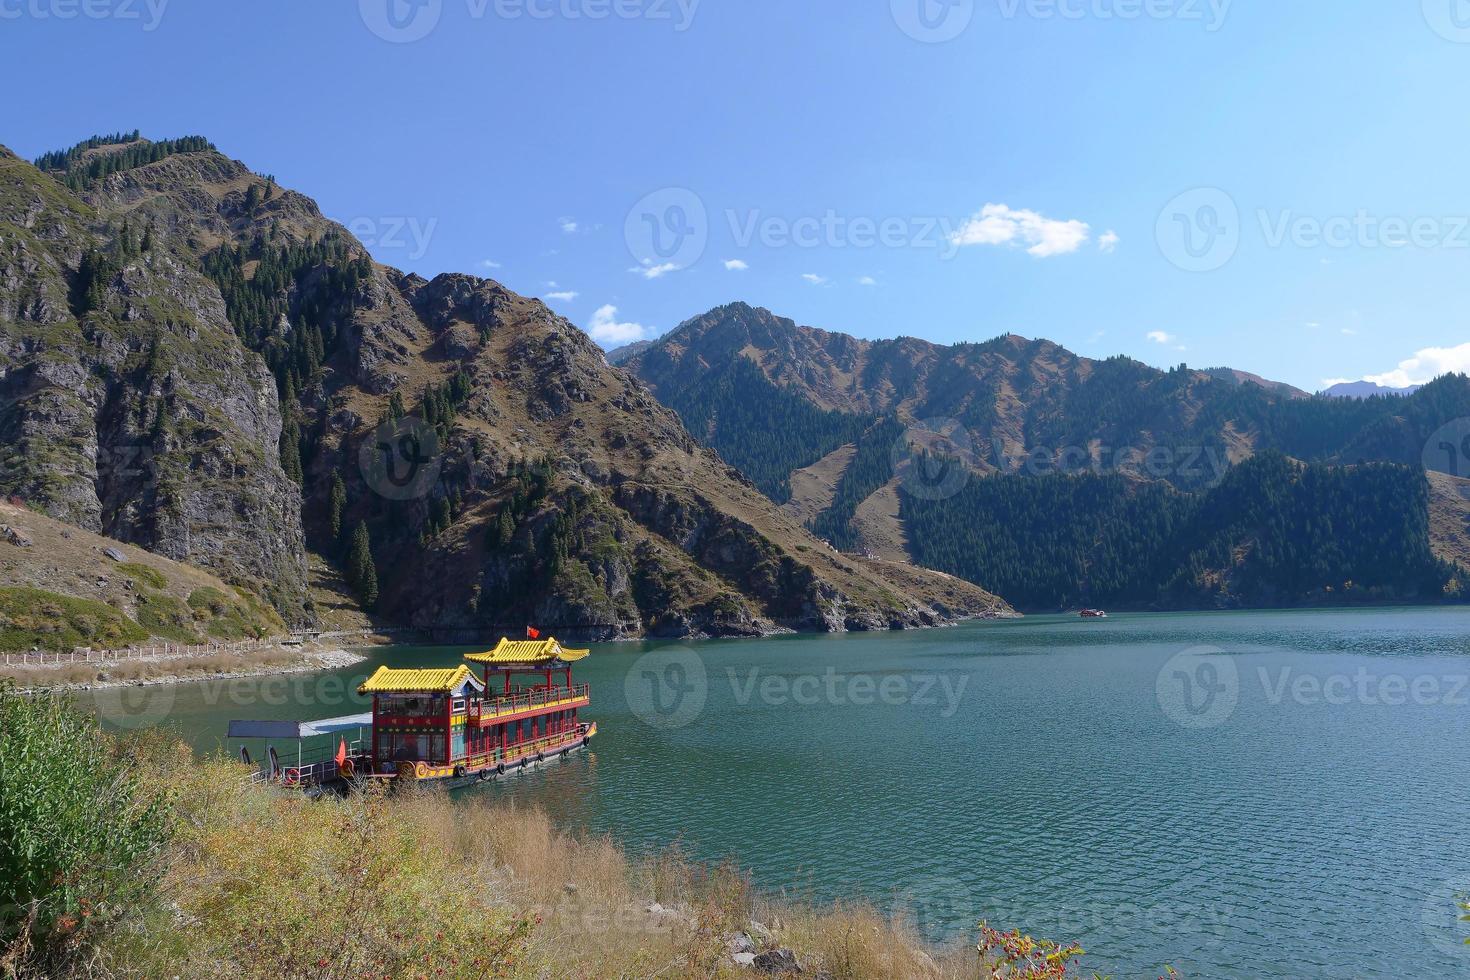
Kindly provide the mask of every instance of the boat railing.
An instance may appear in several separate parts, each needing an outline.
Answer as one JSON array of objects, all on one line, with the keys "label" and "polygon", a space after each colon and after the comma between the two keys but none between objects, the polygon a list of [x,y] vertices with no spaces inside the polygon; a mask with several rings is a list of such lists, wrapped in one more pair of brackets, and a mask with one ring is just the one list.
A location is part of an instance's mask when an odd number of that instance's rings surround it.
[{"label": "boat railing", "polygon": [[471,702],[468,713],[471,719],[496,716],[581,699],[590,699],[590,684],[574,685],[532,689],[494,697],[487,697],[478,702]]}]

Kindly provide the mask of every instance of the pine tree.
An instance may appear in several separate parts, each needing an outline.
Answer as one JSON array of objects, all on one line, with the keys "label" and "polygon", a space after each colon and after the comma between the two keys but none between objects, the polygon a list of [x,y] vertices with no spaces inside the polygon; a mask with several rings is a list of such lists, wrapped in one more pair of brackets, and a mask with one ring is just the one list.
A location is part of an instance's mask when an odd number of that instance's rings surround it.
[{"label": "pine tree", "polygon": [[303,476],[300,451],[300,436],[299,427],[292,413],[283,427],[279,445],[281,465],[288,478],[299,485],[303,482]]},{"label": "pine tree", "polygon": [[334,472],[329,502],[331,536],[334,544],[341,539],[343,518],[346,504],[346,488],[339,472]]},{"label": "pine tree", "polygon": [[378,596],[378,585],[376,568],[372,552],[370,535],[365,522],[359,522],[354,532],[348,563],[347,575],[349,584],[356,592],[365,608],[371,609],[376,603]]}]

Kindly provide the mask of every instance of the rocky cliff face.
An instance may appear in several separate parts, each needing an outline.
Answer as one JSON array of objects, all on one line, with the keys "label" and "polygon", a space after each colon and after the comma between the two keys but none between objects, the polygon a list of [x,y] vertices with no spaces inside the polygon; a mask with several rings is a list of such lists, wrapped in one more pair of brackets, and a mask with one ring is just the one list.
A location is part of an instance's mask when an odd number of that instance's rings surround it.
[{"label": "rocky cliff face", "polygon": [[289,619],[303,621],[304,554],[298,489],[284,476],[276,454],[282,421],[275,386],[261,359],[239,345],[215,285],[201,273],[187,244],[153,233],[144,247],[142,227],[121,211],[89,204],[5,150],[0,153],[0,487],[69,522],[262,588]]},{"label": "rocky cliff face", "polygon": [[[345,565],[357,527],[366,532],[376,564],[379,613],[398,622],[464,633],[516,631],[527,622],[588,636],[742,634],[777,629],[887,628],[1009,612],[995,596],[946,576],[839,556],[799,527],[706,448],[632,376],[611,366],[586,335],[542,306],[490,281],[453,273],[428,280],[373,263],[365,248],[309,201],[196,142],[85,146],[45,174],[7,154],[0,219],[0,433],[5,465],[0,489],[36,501],[52,513],[243,579],[266,583],[278,607],[304,618],[299,589],[307,543]],[[113,462],[136,449],[149,464],[140,475]]]}]

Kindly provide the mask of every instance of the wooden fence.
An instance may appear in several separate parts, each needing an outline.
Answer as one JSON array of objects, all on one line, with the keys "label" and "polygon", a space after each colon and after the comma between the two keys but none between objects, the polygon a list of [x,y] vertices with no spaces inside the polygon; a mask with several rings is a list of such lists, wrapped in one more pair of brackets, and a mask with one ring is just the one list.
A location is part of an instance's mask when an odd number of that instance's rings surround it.
[{"label": "wooden fence", "polygon": [[129,661],[160,661],[226,654],[241,654],[272,648],[288,642],[297,643],[372,635],[374,631],[364,630],[344,631],[299,631],[283,637],[229,642],[211,642],[200,644],[158,643],[118,649],[99,649],[79,647],[67,652],[53,651],[13,652],[0,653],[4,666],[59,666],[80,663],[105,663]]}]

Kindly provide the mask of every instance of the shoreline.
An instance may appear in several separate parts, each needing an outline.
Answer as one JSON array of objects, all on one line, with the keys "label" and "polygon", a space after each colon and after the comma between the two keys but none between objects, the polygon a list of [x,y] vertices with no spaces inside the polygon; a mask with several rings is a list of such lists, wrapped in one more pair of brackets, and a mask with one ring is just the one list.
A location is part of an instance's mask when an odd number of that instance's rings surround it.
[{"label": "shoreline", "polygon": [[[37,693],[49,691],[92,691],[121,688],[161,686],[243,678],[312,673],[349,667],[366,661],[368,657],[331,644],[305,644],[296,646],[280,643],[254,652],[253,656],[295,656],[294,662],[274,662],[251,664],[245,658],[234,670],[227,664],[217,669],[206,669],[195,672],[168,672],[171,667],[205,663],[219,658],[179,658],[126,661],[114,663],[66,664],[20,668],[0,668],[0,680],[11,679],[20,693]],[[67,672],[76,667],[95,669],[96,678],[88,680],[69,679],[54,683],[44,683],[44,674]],[[120,668],[129,666],[139,668],[160,667],[166,672],[148,676],[115,678],[106,676]],[[390,642],[378,637],[364,637],[361,646],[376,646]]]}]

